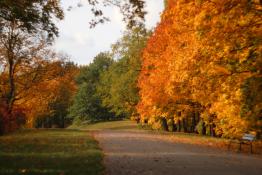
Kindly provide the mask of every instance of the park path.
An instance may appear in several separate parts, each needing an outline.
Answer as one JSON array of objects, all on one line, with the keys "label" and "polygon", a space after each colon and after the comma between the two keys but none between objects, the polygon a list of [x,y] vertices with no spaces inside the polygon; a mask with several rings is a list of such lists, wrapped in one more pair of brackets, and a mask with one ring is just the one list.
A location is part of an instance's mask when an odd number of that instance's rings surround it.
[{"label": "park path", "polygon": [[108,130],[94,132],[95,137],[98,141],[105,154],[104,163],[106,167],[106,174],[109,175],[262,175],[262,158],[257,156],[244,154],[231,153],[229,152],[207,147],[180,143],[174,143],[161,138],[154,134],[147,132],[139,131]]}]

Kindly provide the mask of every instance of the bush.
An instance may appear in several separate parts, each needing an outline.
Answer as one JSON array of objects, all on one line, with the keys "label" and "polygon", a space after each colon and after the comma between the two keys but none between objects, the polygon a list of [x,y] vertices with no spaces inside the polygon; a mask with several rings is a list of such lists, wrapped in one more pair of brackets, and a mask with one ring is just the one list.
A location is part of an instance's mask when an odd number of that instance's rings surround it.
[{"label": "bush", "polygon": [[204,129],[204,124],[203,120],[200,120],[197,125],[196,128],[196,129],[198,133],[198,134],[203,135],[205,134]]},{"label": "bush", "polygon": [[173,132],[174,132],[176,128],[175,129],[174,119],[168,119],[167,122],[168,127],[168,131]]}]

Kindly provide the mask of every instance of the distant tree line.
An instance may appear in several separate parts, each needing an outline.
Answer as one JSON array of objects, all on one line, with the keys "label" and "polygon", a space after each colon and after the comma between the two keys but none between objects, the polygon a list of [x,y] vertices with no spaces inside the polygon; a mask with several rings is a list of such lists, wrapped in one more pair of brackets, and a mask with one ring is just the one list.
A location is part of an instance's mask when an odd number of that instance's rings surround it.
[{"label": "distant tree line", "polygon": [[[71,96],[73,96],[75,87],[73,79],[78,69],[77,66],[65,60],[52,51],[49,46],[53,43],[54,38],[58,36],[59,32],[53,20],[62,20],[64,17],[64,12],[61,6],[61,0],[15,0],[1,0],[0,3],[0,105],[0,134],[6,133],[14,130],[25,124],[30,127],[37,126],[49,127],[56,125],[63,127],[65,126],[64,119],[68,111],[67,109],[70,103]],[[88,0],[87,2],[91,7],[91,11],[94,15],[93,20],[89,22],[91,27],[109,20],[103,15],[103,11],[98,8],[100,3],[106,6],[114,6],[118,7],[124,16],[123,18],[131,29],[139,22],[143,21],[145,13],[144,8],[144,1],[136,0],[114,1],[100,0],[102,1]]]},{"label": "distant tree line", "polygon": [[78,86],[78,90],[74,100],[73,104],[70,108],[70,112],[69,117],[73,119],[75,123],[88,122],[127,118],[138,115],[136,110],[136,106],[139,100],[137,84],[137,79],[141,68],[140,59],[142,53],[142,49],[144,48],[150,32],[146,31],[142,25],[131,30],[128,30],[120,40],[112,46],[112,50],[107,53],[99,53],[90,64],[81,68],[79,74],[76,78],[76,82]]}]

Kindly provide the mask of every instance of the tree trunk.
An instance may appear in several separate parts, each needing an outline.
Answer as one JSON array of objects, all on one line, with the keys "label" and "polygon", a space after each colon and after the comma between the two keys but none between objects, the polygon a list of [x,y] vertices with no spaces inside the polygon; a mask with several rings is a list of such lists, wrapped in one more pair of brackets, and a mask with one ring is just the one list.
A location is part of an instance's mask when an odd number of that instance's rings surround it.
[{"label": "tree trunk", "polygon": [[6,49],[7,49],[7,56],[9,69],[8,72],[9,89],[7,93],[7,98],[8,112],[10,115],[12,114],[13,106],[15,98],[15,83],[14,79],[15,69],[15,61],[14,50],[14,46],[16,42],[14,35],[15,21],[12,22],[11,31],[9,35],[10,39],[8,41]]},{"label": "tree trunk", "polygon": [[176,132],[177,130],[177,126],[175,122],[174,123],[174,118],[173,120],[173,132]]},{"label": "tree trunk", "polygon": [[192,118],[193,116],[192,120],[192,124],[191,131],[192,133],[195,132],[196,122],[196,115],[195,117],[196,113],[193,113],[193,114]]},{"label": "tree trunk", "polygon": [[211,135],[212,137],[216,137],[215,130],[215,126],[216,125],[212,124],[210,126]]},{"label": "tree trunk", "polygon": [[206,135],[206,129],[205,122],[203,122],[202,125],[202,135]]},{"label": "tree trunk", "polygon": [[166,118],[162,117],[161,118],[161,124],[162,130],[167,131],[168,131],[168,126]]},{"label": "tree trunk", "polygon": [[0,115],[0,136],[4,134],[4,127],[3,122],[2,119],[3,121],[1,114]]},{"label": "tree trunk", "polygon": [[182,131],[181,120],[178,120],[178,124],[179,128],[178,131],[181,132]]},{"label": "tree trunk", "polygon": [[15,95],[15,88],[14,79],[13,66],[13,62],[10,58],[9,65],[10,63],[9,68],[9,90],[7,98],[8,106],[8,113],[9,111],[11,115],[12,111]]},{"label": "tree trunk", "polygon": [[63,114],[62,113],[61,119],[62,117],[62,128],[65,128],[65,118]]},{"label": "tree trunk", "polygon": [[183,128],[183,132],[187,132],[187,123],[185,118],[183,118],[182,121]]}]

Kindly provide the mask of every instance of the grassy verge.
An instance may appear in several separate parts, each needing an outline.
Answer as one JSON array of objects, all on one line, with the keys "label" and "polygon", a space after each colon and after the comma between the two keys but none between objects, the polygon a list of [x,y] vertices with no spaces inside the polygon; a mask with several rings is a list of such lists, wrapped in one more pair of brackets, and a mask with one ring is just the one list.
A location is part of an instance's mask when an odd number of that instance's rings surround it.
[{"label": "grassy verge", "polygon": [[103,158],[102,152],[99,148],[97,143],[86,131],[66,130],[29,130],[1,137],[0,138],[0,174],[12,175],[23,174],[34,174],[38,175],[42,174],[69,175],[73,174],[78,175],[93,175],[102,174],[104,169],[101,162]]},{"label": "grassy verge", "polygon": [[[161,139],[176,143],[183,143],[197,145],[212,147],[227,150],[229,141],[231,141],[229,139],[213,137],[200,135],[192,133],[174,132],[168,132],[164,131],[152,130],[150,126],[144,125],[138,125],[135,123],[137,122],[125,120],[127,121],[115,121],[103,122],[92,124],[86,124],[78,126],[71,126],[71,128],[79,129],[84,130],[91,130],[89,131],[98,130],[111,130],[132,131],[147,132],[151,134],[154,134],[156,138],[157,137]],[[262,141],[257,141],[253,143],[253,149],[256,154],[262,154]],[[243,145],[242,148],[242,152],[247,153],[249,153],[250,148],[249,145]],[[238,144],[234,143],[231,146],[230,150],[234,152],[238,151]]]},{"label": "grassy verge", "polygon": [[[138,125],[139,130],[144,130],[151,133],[163,138],[172,142],[182,143],[198,145],[211,147],[223,149],[224,150],[228,150],[228,146],[230,141],[230,139],[201,135],[193,133],[174,132],[170,132],[158,130],[153,130],[150,128],[151,127],[146,125],[142,126],[143,125]],[[253,147],[253,153],[258,154],[262,154],[262,142],[261,140],[257,140],[252,143]],[[240,145],[236,143],[232,143],[230,147],[230,151],[237,152]],[[249,153],[250,151],[250,145],[242,145],[241,153]]]},{"label": "grassy verge", "polygon": [[133,130],[137,129],[137,124],[134,122],[128,120],[125,120],[121,121],[110,121],[100,122],[92,124],[85,124],[76,126],[76,125],[71,126],[70,129],[75,129],[88,130],[92,131],[93,130]]}]

